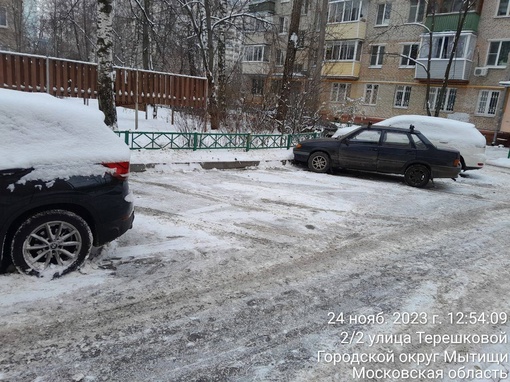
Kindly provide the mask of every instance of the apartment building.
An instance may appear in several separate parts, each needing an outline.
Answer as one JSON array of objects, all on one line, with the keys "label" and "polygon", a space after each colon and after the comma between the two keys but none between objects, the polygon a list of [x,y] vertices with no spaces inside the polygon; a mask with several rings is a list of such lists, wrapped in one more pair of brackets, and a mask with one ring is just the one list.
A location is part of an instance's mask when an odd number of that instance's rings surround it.
[{"label": "apartment building", "polygon": [[18,14],[18,10],[22,10],[21,6],[22,2],[19,0],[0,0],[0,50],[15,50],[17,45],[16,41],[16,37],[17,23],[16,14]]},{"label": "apartment building", "polygon": [[[451,54],[455,35],[461,16],[462,0],[436,0],[432,9],[427,0],[328,0],[327,24],[318,26],[316,20],[322,1],[309,0],[309,13],[303,12],[301,28],[304,37],[309,30],[319,33],[320,27],[325,29],[323,50],[307,45],[306,38],[300,55],[301,75],[306,77],[314,65],[320,65],[322,113],[330,119],[375,121],[399,114],[427,114],[427,84],[430,84],[429,107],[433,111]],[[472,122],[481,130],[510,132],[510,111],[508,89],[499,82],[510,81],[510,67],[507,63],[510,50],[510,0],[478,0],[466,15],[449,73],[449,79],[445,102],[441,105],[440,116]],[[276,77],[285,57],[281,37],[277,46],[274,39],[266,33],[246,33],[243,73],[253,80],[251,92],[255,98],[267,90],[267,82]],[[286,39],[285,20],[290,13],[292,1],[273,0],[251,3],[251,11],[258,12],[265,8],[266,15]],[[259,39],[253,45],[263,47],[262,52],[255,53],[247,42],[255,36]],[[319,51],[323,53],[320,60],[309,59]],[[299,70],[295,70],[295,79],[299,80]]]}]

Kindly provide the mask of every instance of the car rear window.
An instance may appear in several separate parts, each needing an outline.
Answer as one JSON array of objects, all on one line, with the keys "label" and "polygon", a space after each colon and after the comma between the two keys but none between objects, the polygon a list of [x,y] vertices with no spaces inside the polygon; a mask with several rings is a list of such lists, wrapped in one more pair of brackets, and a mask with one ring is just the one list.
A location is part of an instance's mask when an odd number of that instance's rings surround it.
[{"label": "car rear window", "polygon": [[426,144],[423,142],[419,136],[413,134],[411,137],[411,138],[413,141],[416,148],[422,150],[426,150],[427,148]]}]

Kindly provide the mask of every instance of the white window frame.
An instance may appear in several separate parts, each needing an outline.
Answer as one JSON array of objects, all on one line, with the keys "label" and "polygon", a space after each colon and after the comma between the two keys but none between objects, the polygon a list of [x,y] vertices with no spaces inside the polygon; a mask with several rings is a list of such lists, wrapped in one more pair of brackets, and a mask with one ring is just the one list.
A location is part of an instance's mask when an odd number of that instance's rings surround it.
[{"label": "white window frame", "polygon": [[393,103],[394,108],[407,108],[409,107],[411,91],[412,91],[412,86],[408,85],[398,85],[396,88],[394,99],[394,105]]},{"label": "white window frame", "polygon": [[244,49],[243,61],[246,62],[267,62],[266,55],[265,57],[266,51],[266,46],[264,45],[247,45]]},{"label": "white window frame", "polygon": [[354,22],[359,21],[361,13],[362,4],[360,0],[330,0],[328,6],[328,19],[327,23],[339,23]]},{"label": "white window frame", "polygon": [[332,61],[359,61],[361,46],[360,42],[357,40],[342,40],[338,41],[330,41],[326,43],[326,48],[324,53],[325,61],[331,62]]},{"label": "white window frame", "polygon": [[[475,115],[490,117],[494,117],[497,115],[499,102],[501,97],[501,91],[495,90],[484,90],[479,91],[476,108]],[[492,102],[495,101],[495,104]]]},{"label": "white window frame", "polygon": [[[487,56],[486,66],[495,67],[505,67],[509,64],[507,62],[503,62],[500,66],[499,61],[504,60],[508,59],[508,53],[507,51],[506,58],[504,54],[503,57],[501,52],[503,43],[509,44],[510,46],[510,40],[498,40],[496,41],[492,40],[494,41],[489,41],[489,44]],[[493,53],[491,53],[492,48],[493,44],[497,44],[496,43],[498,44],[497,52],[495,58],[495,62],[493,63],[489,63],[490,58]]]},{"label": "white window frame", "polygon": [[[453,112],[456,99],[457,95],[457,88],[446,88],[446,92],[443,105],[440,109],[442,111],[449,112]],[[435,110],[436,102],[440,92],[441,87],[431,87],[430,89],[429,96],[430,110],[433,111]]]},{"label": "white window frame", "polygon": [[[419,43],[406,43],[402,44],[402,51],[400,59],[399,67],[402,68],[415,68],[417,59],[419,54]],[[413,46],[414,48],[415,46],[415,57],[412,57]],[[406,54],[406,49],[408,49],[408,51]]]},{"label": "white window frame", "polygon": [[[497,12],[496,17],[506,17],[510,16],[510,0],[500,0],[499,5],[497,9]],[[506,5],[506,11],[503,11],[505,13],[502,13],[502,8],[504,8]]]},{"label": "white window frame", "polygon": [[[448,33],[446,34],[434,35],[432,39],[432,60],[437,59],[441,60],[448,59],[451,54],[455,37],[454,33]],[[470,45],[472,42],[470,34],[461,34],[457,46],[455,58],[460,59],[466,58],[469,54]],[[419,56],[421,58],[428,58],[428,51],[429,41],[428,37],[422,37],[422,43]]]},{"label": "white window frame", "polygon": [[388,26],[390,22],[391,12],[391,4],[390,2],[386,2],[384,3],[379,3],[377,7],[376,26]]},{"label": "white window frame", "polygon": [[426,4],[425,0],[411,0],[410,3],[410,7],[408,19],[408,23],[422,23],[425,16],[426,11],[425,8]]},{"label": "white window frame", "polygon": [[[369,67],[374,68],[381,68],[383,64],[384,60],[385,49],[385,45],[372,45],[370,51],[370,63]],[[375,63],[372,62],[375,57]]]},{"label": "white window frame", "polygon": [[0,24],[0,28],[7,28],[8,26],[7,7],[3,6],[0,6],[0,22],[3,18],[3,23]]},{"label": "white window frame", "polygon": [[350,92],[351,84],[349,83],[345,83],[335,82],[331,84],[331,87],[330,102],[337,103],[345,102],[349,96]]},{"label": "white window frame", "polygon": [[364,104],[369,105],[375,105],[377,104],[377,100],[379,88],[379,84],[365,84],[364,93]]}]

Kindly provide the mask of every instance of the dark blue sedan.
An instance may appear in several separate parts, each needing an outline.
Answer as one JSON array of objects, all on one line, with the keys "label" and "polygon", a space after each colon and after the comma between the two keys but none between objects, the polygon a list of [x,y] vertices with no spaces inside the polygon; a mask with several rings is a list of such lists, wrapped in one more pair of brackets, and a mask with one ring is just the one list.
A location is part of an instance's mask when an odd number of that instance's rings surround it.
[{"label": "dark blue sedan", "polygon": [[349,169],[384,173],[403,174],[407,184],[414,187],[425,187],[432,178],[456,178],[461,170],[460,155],[458,151],[453,149],[438,149],[423,135],[412,126],[407,129],[368,125],[357,129],[337,138],[325,138],[308,140],[298,143],[294,149],[294,161],[306,164],[311,171],[325,173],[334,168]]}]

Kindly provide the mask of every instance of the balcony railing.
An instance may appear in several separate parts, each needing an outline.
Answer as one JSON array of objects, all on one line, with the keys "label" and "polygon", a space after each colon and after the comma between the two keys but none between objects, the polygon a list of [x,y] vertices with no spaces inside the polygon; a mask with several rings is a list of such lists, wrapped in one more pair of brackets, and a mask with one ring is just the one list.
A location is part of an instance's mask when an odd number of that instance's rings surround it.
[{"label": "balcony railing", "polygon": [[[433,32],[456,31],[458,26],[460,15],[457,13],[449,13],[447,14],[436,14],[434,17],[434,25]],[[480,19],[480,15],[473,12],[469,12],[466,17],[462,30],[477,31]],[[426,20],[425,24],[428,28],[432,29],[432,23],[433,17],[429,15]]]},{"label": "balcony railing", "polygon": [[[472,70],[472,61],[465,59],[454,59],[449,74],[449,80],[468,81]],[[448,63],[448,59],[432,59],[431,63],[430,74],[431,80],[436,80],[443,79],[445,74],[446,68]],[[427,76],[425,68],[420,65],[416,65],[415,78],[419,80],[426,80]],[[422,58],[417,60],[420,63],[427,67],[427,58]]]},{"label": "balcony railing", "polygon": [[353,78],[357,79],[359,76],[361,66],[360,62],[356,61],[327,61],[323,64],[322,73],[321,71],[322,76],[329,78]]}]

